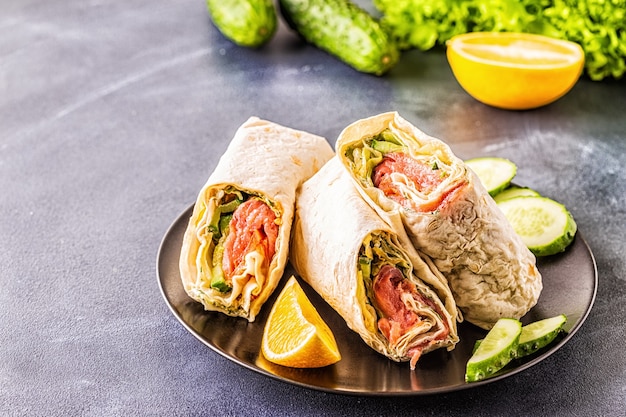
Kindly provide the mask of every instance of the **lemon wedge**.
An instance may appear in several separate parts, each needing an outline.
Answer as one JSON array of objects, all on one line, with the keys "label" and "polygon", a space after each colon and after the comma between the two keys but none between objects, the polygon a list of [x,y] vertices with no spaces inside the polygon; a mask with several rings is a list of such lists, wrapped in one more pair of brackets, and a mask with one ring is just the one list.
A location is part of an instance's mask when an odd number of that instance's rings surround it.
[{"label": "lemon wedge", "polygon": [[298,368],[316,368],[330,365],[338,362],[341,358],[336,341],[332,332],[308,298],[294,276],[291,276],[272,307],[264,329],[262,340],[262,353],[268,361],[284,366]]}]

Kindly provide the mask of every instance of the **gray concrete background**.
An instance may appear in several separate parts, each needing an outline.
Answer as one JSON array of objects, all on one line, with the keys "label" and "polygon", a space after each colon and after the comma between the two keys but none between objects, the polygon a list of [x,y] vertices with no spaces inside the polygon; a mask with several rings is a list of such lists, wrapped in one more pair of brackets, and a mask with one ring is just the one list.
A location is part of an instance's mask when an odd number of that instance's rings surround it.
[{"label": "gray concrete background", "polygon": [[[0,415],[216,415],[223,416],[328,415],[549,415],[572,416],[623,415],[626,395],[626,351],[624,346],[626,255],[626,82],[592,82],[584,77],[567,96],[549,106],[528,112],[510,112],[487,107],[470,98],[454,80],[442,51],[404,53],[400,64],[383,78],[361,74],[300,40],[283,26],[269,45],[259,50],[242,49],[225,40],[211,24],[203,1],[27,0],[0,4]],[[333,145],[339,132],[353,120],[394,109],[423,130],[448,142],[461,158],[493,154],[513,159],[519,166],[518,181],[562,202],[570,209],[595,256],[600,277],[596,303],[583,327],[564,347],[537,366],[497,383],[449,394],[407,398],[380,398],[345,396],[309,390],[264,377],[227,360],[196,341],[171,314],[160,293],[155,274],[155,261],[160,241],[172,221],[191,204],[238,126],[252,115],[322,135]]]}]

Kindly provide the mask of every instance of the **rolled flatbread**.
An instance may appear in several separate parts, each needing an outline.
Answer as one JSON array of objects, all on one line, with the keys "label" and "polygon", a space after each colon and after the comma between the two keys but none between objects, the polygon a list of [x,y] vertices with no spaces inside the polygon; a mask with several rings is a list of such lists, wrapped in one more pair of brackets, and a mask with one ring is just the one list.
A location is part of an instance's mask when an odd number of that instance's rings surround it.
[{"label": "rolled flatbread", "polygon": [[206,310],[219,311],[232,316],[243,317],[252,322],[280,280],[287,262],[291,227],[293,219],[296,190],[302,182],[311,177],[334,153],[326,138],[288,128],[253,116],[240,127],[198,196],[183,239],[179,265],[181,278],[186,292],[193,299],[203,304]]},{"label": "rolled flatbread", "polygon": [[474,173],[451,150],[447,144],[422,132],[394,112],[389,112],[358,121],[345,128],[336,142],[336,153],[364,199],[395,227],[403,225],[415,248],[432,258],[437,267],[447,279],[457,304],[467,321],[486,329],[490,329],[500,317],[521,318],[535,305],[542,290],[542,280],[533,254],[528,250]]},{"label": "rolled flatbread", "polygon": [[453,349],[458,340],[456,322],[457,309],[445,279],[414,251],[402,229],[397,233],[362,199],[337,159],[333,158],[315,175],[303,185],[298,195],[291,245],[290,261],[299,275],[314,289],[343,317],[349,328],[359,334],[366,344],[394,361],[409,361],[413,369],[421,354],[443,347]]}]

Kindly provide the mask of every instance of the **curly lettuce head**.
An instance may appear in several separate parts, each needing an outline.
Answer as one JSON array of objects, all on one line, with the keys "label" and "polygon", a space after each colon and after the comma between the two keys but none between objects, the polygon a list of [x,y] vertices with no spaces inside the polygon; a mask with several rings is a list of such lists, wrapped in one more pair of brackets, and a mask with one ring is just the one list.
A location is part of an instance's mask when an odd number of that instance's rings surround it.
[{"label": "curly lettuce head", "polygon": [[402,49],[417,48],[421,50],[428,50],[438,45],[443,45],[449,38],[462,33],[484,31],[529,32],[569,40],[580,44],[585,52],[585,71],[591,80],[601,80],[608,77],[621,78],[626,71],[626,0],[374,0],[374,5],[382,13],[381,23]]}]

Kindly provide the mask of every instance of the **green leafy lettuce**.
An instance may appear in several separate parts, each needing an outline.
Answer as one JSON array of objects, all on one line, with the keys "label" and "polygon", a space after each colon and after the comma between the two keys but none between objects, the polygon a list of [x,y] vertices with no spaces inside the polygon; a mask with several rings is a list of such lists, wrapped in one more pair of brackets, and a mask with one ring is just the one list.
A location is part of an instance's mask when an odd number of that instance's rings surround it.
[{"label": "green leafy lettuce", "polygon": [[462,33],[482,31],[497,31],[534,33],[572,41],[580,44],[585,53],[585,71],[589,78],[596,81],[611,77],[619,80],[626,71],[626,0],[373,0],[375,6],[382,14],[380,22],[395,40],[401,49],[412,49],[428,50],[438,45],[442,45],[453,36]]},{"label": "green leafy lettuce", "polygon": [[[388,265],[394,266],[400,270],[405,278],[409,277],[412,273],[412,266],[404,254],[393,241],[391,235],[387,232],[379,231],[381,232],[375,232],[365,238],[359,254],[359,266],[363,280],[369,305],[376,306],[371,300],[375,299],[374,295],[373,284],[375,278],[378,274],[383,266]],[[383,317],[382,312],[376,311],[377,317]]]}]

